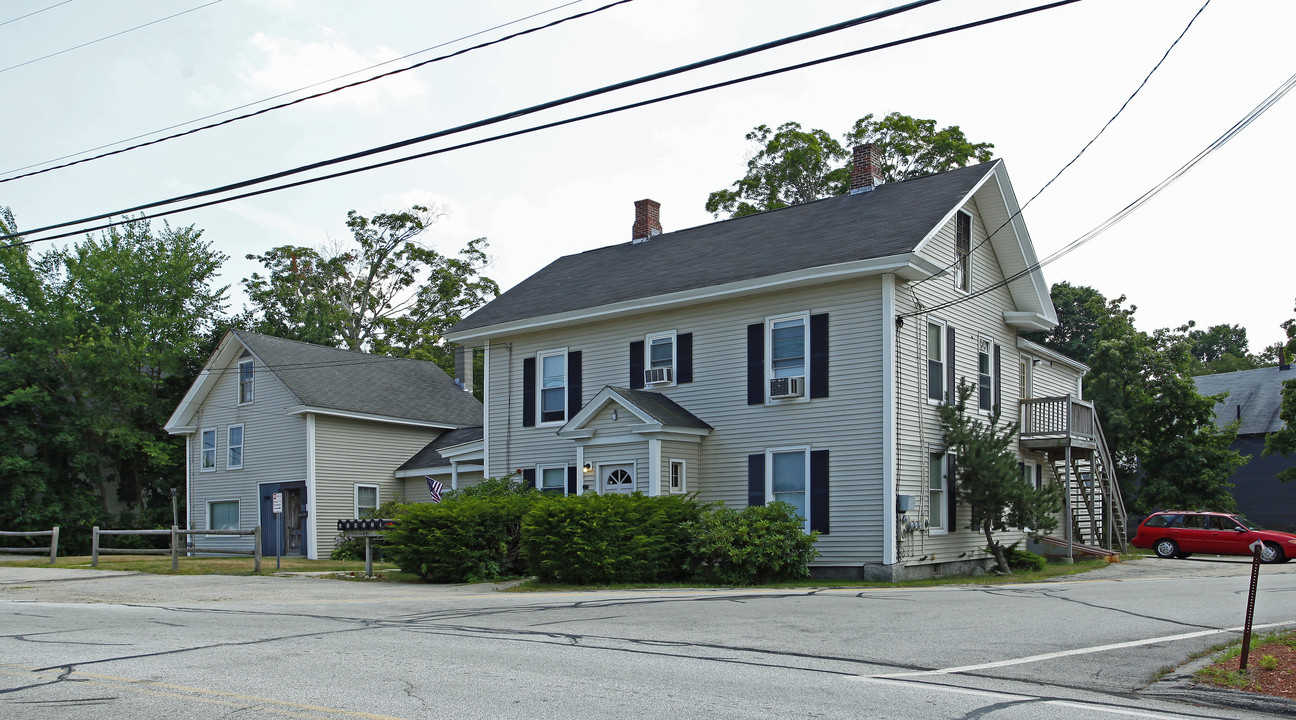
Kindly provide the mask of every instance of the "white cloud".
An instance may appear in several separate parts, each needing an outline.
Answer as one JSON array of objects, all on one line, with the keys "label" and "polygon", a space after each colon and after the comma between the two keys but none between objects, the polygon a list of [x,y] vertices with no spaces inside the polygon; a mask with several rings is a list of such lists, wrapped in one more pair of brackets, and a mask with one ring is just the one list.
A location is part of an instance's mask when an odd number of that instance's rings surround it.
[{"label": "white cloud", "polygon": [[[249,40],[251,58],[244,61],[244,66],[237,74],[257,93],[275,94],[291,91],[365,68],[399,57],[400,53],[388,47],[381,46],[365,51],[354,49],[341,42],[333,30],[322,26],[318,30],[323,39],[315,41],[305,41],[256,33]],[[367,112],[381,112],[387,100],[404,100],[422,95],[425,91],[423,84],[407,73],[326,96],[315,102],[325,106],[349,105]],[[396,66],[394,65],[353,76],[329,85],[354,81]]]}]

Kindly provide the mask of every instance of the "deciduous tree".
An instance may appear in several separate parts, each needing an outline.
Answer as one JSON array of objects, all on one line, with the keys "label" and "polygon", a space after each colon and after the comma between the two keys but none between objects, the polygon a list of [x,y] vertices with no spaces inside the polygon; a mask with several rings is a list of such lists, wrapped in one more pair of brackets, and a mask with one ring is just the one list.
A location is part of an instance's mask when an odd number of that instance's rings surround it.
[{"label": "deciduous tree", "polygon": [[734,182],[731,188],[710,193],[705,208],[717,218],[722,214],[737,217],[804,203],[847,192],[850,187],[849,147],[871,142],[882,155],[882,174],[885,181],[893,182],[991,160],[993,144],[970,142],[957,125],[938,129],[935,120],[915,118],[894,112],[876,121],[872,113],[859,119],[843,137],[844,145],[822,129],[803,129],[799,123],[788,121],[773,131],[768,125],[759,125],[745,136],[759,148],[749,161],[745,176]]}]

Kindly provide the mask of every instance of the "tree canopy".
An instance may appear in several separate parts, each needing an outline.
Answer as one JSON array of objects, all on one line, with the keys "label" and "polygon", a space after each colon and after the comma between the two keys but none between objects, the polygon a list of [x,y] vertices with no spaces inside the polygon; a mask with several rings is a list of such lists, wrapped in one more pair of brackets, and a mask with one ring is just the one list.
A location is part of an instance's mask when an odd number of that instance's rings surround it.
[{"label": "tree canopy", "polygon": [[938,129],[935,120],[916,118],[895,112],[876,120],[871,113],[856,121],[840,142],[822,129],[805,129],[797,122],[786,122],[775,130],[760,124],[745,136],[759,148],[747,164],[747,173],[729,188],[712,192],[706,203],[706,210],[716,216],[739,217],[843,194],[850,189],[850,147],[872,143],[881,153],[883,179],[888,182],[903,180],[965,166],[972,162],[986,162],[992,158],[992,144],[970,142],[957,125]]},{"label": "tree canopy", "polygon": [[323,250],[297,246],[281,246],[247,258],[259,261],[267,270],[242,280],[252,305],[239,321],[258,331],[282,337],[338,347],[434,361],[449,372],[453,372],[453,354],[441,335],[468,313],[498,294],[498,284],[479,273],[488,263],[485,237],[472,240],[455,256],[447,256],[417,242],[417,238],[442,215],[439,209],[416,205],[405,211],[364,216],[350,210],[345,224],[352,234],[352,243]]},{"label": "tree canopy", "polygon": [[[170,488],[182,485],[183,440],[167,436],[162,426],[202,364],[202,348],[214,320],[224,312],[226,287],[215,285],[215,273],[226,258],[193,227],[155,229],[141,219],[67,247],[36,253],[29,247],[0,248],[0,494],[0,522],[7,527],[85,527],[97,523],[112,527],[117,501],[127,503],[148,522],[170,524]],[[0,231],[11,232],[16,223],[6,209],[0,216]]]}]

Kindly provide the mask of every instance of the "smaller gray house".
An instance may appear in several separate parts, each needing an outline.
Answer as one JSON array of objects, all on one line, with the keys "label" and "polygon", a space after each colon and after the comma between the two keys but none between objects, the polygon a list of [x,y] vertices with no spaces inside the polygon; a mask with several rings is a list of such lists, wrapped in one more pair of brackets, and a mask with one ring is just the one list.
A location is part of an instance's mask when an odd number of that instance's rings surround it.
[{"label": "smaller gray house", "polygon": [[1262,456],[1265,435],[1284,427],[1279,415],[1282,385],[1285,381],[1296,380],[1296,372],[1291,365],[1194,377],[1198,391],[1204,395],[1229,394],[1216,407],[1216,422],[1219,428],[1238,421],[1238,436],[1230,448],[1250,458],[1249,462],[1238,469],[1231,479],[1238,511],[1265,528],[1296,532],[1296,483],[1282,483],[1274,478],[1279,471],[1296,466],[1296,458],[1289,456]]},{"label": "smaller gray house", "polygon": [[[425,475],[437,476],[448,489],[461,479],[480,480],[482,405],[434,363],[366,354],[235,330],[227,334],[164,427],[169,433],[186,436],[187,529],[263,528],[263,552],[327,557],[334,547],[337,519],[364,517],[392,498],[428,501]],[[210,537],[201,542],[202,547],[250,549],[250,539]],[[284,528],[281,534],[270,504],[274,493],[283,493]]]}]

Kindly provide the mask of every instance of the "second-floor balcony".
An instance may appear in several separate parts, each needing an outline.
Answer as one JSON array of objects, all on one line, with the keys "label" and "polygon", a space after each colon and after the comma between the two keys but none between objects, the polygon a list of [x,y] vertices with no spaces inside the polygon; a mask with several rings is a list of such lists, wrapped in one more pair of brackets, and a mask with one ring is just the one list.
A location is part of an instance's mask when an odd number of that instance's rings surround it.
[{"label": "second-floor balcony", "polygon": [[1068,446],[1092,449],[1098,447],[1094,403],[1067,396],[1021,399],[1020,404],[1020,441],[1023,448],[1034,449],[1063,448]]}]

